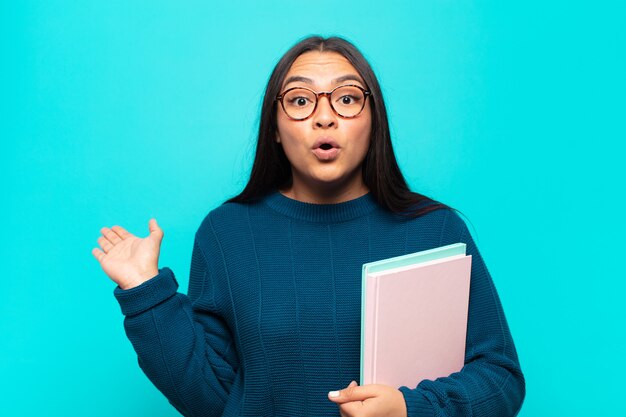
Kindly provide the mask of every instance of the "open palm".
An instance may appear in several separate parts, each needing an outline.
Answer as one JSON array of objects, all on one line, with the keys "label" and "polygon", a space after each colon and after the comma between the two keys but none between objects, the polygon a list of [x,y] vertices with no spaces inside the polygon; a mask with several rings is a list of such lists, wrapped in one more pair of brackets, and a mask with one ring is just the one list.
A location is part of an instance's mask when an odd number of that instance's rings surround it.
[{"label": "open palm", "polygon": [[114,226],[110,228],[105,227],[101,229],[102,236],[97,239],[101,249],[95,248],[91,252],[99,262],[104,272],[123,289],[129,289],[137,286],[158,274],[158,259],[163,235],[163,231],[152,218],[149,222],[150,234],[145,238],[140,238],[130,233],[120,226]]}]

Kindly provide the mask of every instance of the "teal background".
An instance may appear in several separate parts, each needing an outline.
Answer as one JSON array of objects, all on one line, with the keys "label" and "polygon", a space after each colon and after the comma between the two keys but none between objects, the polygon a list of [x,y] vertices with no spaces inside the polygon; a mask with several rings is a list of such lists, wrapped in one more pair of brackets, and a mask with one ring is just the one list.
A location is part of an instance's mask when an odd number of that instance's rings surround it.
[{"label": "teal background", "polygon": [[313,2],[89,1],[1,1],[0,6],[0,138],[2,299],[0,309],[0,416],[177,416],[176,412],[142,373],[121,325],[123,318],[112,294],[114,287],[91,254],[101,227],[119,224],[136,234],[146,235],[149,217],[155,216],[165,231],[160,266],[171,266],[186,292],[194,232],[208,211],[243,188],[250,170],[262,93],[274,63],[290,46],[307,34],[340,35],[354,42],[371,62],[385,92],[396,154],[412,188],[460,209],[471,221],[470,226],[499,291],[527,381],[527,396],[520,416],[576,416],[621,414],[625,362],[623,241],[624,237],[625,73],[625,5],[618,1],[504,2],[500,1],[360,2]]}]

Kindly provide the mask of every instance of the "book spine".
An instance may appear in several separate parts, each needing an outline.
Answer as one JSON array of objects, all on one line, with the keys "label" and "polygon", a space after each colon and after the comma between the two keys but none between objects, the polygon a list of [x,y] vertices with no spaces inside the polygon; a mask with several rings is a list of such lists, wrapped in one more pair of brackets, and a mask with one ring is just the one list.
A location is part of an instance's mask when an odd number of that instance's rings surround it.
[{"label": "book spine", "polygon": [[373,293],[374,294],[373,301],[372,309],[373,313],[373,333],[372,342],[370,347],[372,352],[371,373],[370,383],[375,384],[377,380],[377,372],[378,340],[378,330],[379,326],[378,322],[379,298],[379,277],[372,277],[373,283],[374,284]]}]

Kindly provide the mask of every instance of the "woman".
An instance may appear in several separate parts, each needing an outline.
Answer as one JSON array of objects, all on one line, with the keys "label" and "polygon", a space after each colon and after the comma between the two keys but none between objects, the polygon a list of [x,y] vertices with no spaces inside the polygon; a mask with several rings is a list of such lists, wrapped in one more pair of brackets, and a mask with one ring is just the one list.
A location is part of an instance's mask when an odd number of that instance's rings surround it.
[{"label": "woman", "polygon": [[[92,250],[106,274],[119,285],[114,291],[125,316],[125,330],[136,351],[141,369],[183,415],[310,416],[335,415],[349,416],[516,415],[525,396],[525,382],[502,308],[488,271],[463,221],[450,208],[409,190],[394,158],[382,93],[372,69],[358,50],[344,39],[312,37],[299,42],[280,59],[271,76],[264,97],[256,155],[249,182],[242,193],[209,213],[198,229],[193,247],[188,296],[177,292],[178,285],[170,268],[157,268],[162,231],[153,218],[149,223],[150,236],[141,240],[120,227],[104,228],[98,242],[102,249]],[[461,371],[435,381],[425,380],[412,387],[358,386],[360,342],[360,272],[363,263],[457,242],[464,242],[473,258],[465,365]]]}]

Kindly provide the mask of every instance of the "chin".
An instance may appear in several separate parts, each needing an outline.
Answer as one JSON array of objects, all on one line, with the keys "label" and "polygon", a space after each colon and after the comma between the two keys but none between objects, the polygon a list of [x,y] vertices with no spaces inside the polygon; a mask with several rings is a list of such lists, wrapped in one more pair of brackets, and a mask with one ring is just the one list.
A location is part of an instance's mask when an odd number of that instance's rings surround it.
[{"label": "chin", "polygon": [[322,187],[329,189],[341,188],[350,184],[355,183],[348,178],[344,176],[338,175],[332,176],[328,175],[326,176],[320,176],[315,178],[315,181]]},{"label": "chin", "polygon": [[316,173],[313,177],[314,181],[326,184],[340,183],[344,181],[345,177],[341,173],[333,172],[324,172],[320,173]]},{"label": "chin", "polygon": [[356,183],[354,175],[359,175],[356,173],[352,173],[337,166],[332,166],[328,165],[321,167],[315,167],[318,169],[312,169],[307,172],[306,178],[308,178],[305,182],[317,183],[320,187],[329,188],[335,188],[344,186],[348,184]]}]

